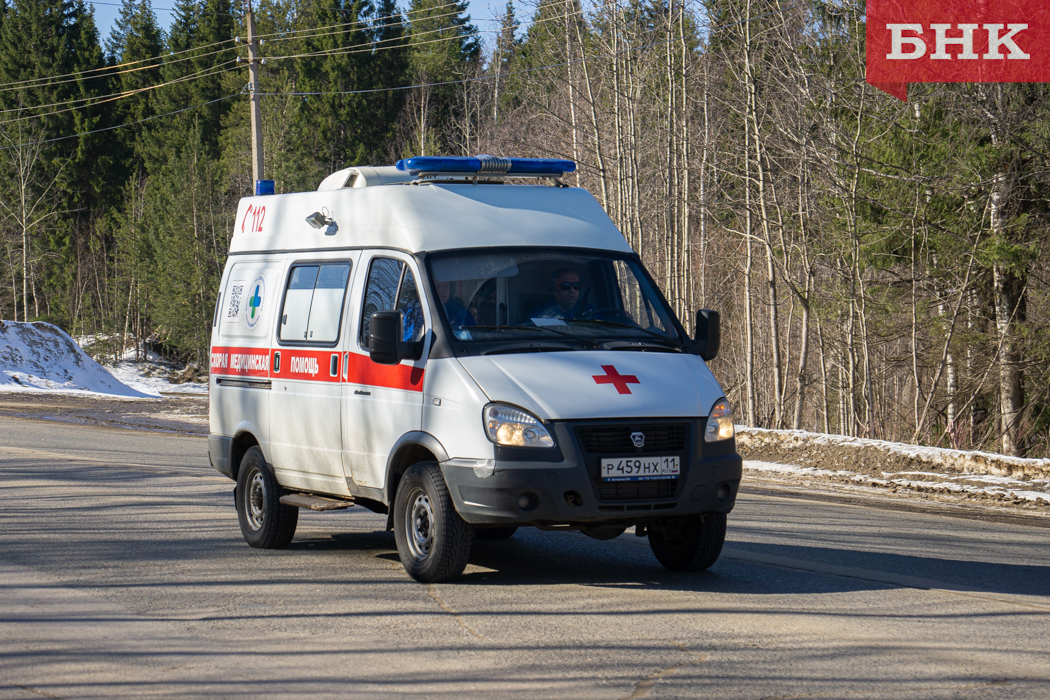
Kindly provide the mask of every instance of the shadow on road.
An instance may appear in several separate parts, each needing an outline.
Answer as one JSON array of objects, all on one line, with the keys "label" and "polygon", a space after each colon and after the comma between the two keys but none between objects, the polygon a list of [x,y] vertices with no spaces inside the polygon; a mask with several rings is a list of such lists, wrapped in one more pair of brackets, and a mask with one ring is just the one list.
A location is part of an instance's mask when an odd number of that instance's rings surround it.
[{"label": "shadow on road", "polygon": [[[557,533],[525,529],[509,540],[474,540],[468,571],[455,583],[486,586],[574,584],[624,588],[777,595],[878,590],[900,587],[866,574],[885,574],[892,578],[932,579],[944,589],[1018,595],[1050,596],[1050,567],[1005,564],[804,546],[771,546],[727,541],[727,553],[709,571],[692,573],[672,572],[661,567],[651,553],[646,540],[628,535],[611,542],[597,542],[575,532]],[[375,557],[398,563],[393,535],[387,532],[333,534],[330,538],[293,542],[294,549],[369,550]],[[797,567],[747,561],[746,552],[764,553],[798,562]],[[855,568],[856,575],[828,574],[824,567]],[[818,571],[805,570],[813,564]]]}]

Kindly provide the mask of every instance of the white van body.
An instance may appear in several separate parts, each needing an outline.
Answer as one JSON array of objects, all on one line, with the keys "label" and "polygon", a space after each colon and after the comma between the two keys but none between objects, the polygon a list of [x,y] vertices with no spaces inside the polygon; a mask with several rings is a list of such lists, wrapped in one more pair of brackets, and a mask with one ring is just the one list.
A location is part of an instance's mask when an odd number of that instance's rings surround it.
[{"label": "white van body", "polygon": [[[282,505],[353,504],[392,514],[400,478],[416,464],[437,464],[458,518],[476,529],[533,525],[553,529],[578,529],[602,539],[633,525],[641,531],[680,518],[730,512],[742,472],[733,437],[705,442],[708,415],[725,395],[694,344],[659,296],[667,340],[574,341],[557,319],[507,323],[505,305],[495,307],[504,327],[544,342],[482,343],[490,351],[476,351],[473,336],[491,332],[451,327],[435,284],[467,289],[466,283],[434,279],[435,264],[455,276],[459,259],[478,267],[509,259],[487,288],[488,299],[500,299],[509,279],[564,253],[642,271],[640,261],[594,197],[584,189],[486,180],[423,178],[389,167],[359,168],[333,173],[316,192],[249,197],[240,202],[212,328],[209,453],[214,468],[236,481],[249,449],[258,448],[264,461],[255,477],[277,480]],[[391,365],[373,361],[367,333],[366,292],[380,299],[385,271],[400,271],[398,300],[413,280],[419,297],[399,318],[421,330],[416,355]],[[616,447],[608,457],[643,456],[660,447],[637,447],[644,433],[680,435],[673,446],[675,478],[606,483],[598,472],[601,455],[592,454],[587,425],[631,435],[635,448]],[[485,408],[496,403],[529,413],[552,436],[553,448],[506,446],[495,443],[486,428]],[[613,328],[619,324],[597,320],[587,327]],[[580,297],[593,292],[577,281]]]}]

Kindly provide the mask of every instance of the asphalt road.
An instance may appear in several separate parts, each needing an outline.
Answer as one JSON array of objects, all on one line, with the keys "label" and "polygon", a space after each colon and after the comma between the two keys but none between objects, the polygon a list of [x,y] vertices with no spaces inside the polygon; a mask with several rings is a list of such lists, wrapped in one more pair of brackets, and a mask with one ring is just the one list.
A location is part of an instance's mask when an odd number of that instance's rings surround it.
[{"label": "asphalt road", "polygon": [[465,576],[453,583],[426,586],[410,580],[401,569],[384,517],[357,508],[329,514],[303,513],[292,548],[275,552],[252,550],[240,539],[230,483],[208,467],[205,439],[0,417],[0,699],[145,696],[226,697],[273,695],[353,697],[706,698],[1050,698],[1050,528],[779,497],[743,495],[731,517],[726,551],[710,572],[685,575],[660,568],[644,540],[628,534],[609,543],[575,534],[521,530],[511,541],[477,541]]}]

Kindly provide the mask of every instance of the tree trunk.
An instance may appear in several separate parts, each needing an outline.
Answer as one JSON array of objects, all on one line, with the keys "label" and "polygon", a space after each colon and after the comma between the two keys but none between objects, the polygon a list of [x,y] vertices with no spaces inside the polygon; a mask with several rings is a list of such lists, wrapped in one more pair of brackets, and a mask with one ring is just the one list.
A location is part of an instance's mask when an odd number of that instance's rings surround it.
[{"label": "tree trunk", "polygon": [[999,371],[1000,428],[1003,454],[1022,457],[1026,451],[1021,430],[1021,420],[1024,407],[1024,374],[1016,329],[1016,324],[1024,320],[1025,304],[1023,283],[1016,276],[1001,265],[994,265],[993,270],[993,280],[995,296],[994,308],[997,328],[1000,338]]}]

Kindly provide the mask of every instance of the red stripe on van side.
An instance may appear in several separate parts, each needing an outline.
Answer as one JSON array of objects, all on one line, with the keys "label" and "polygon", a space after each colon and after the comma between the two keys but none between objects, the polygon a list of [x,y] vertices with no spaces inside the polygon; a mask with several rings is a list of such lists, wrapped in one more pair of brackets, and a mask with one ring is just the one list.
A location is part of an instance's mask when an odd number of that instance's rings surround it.
[{"label": "red stripe on van side", "polygon": [[230,347],[212,347],[210,354],[210,373],[218,375],[254,377],[269,377],[270,353],[268,348]]},{"label": "red stripe on van side", "polygon": [[424,369],[406,365],[384,365],[372,362],[369,356],[349,352],[348,371],[348,382],[353,383],[379,387],[421,392],[423,388]]},{"label": "red stripe on van side", "polygon": [[[215,375],[271,378],[338,383],[343,372],[341,363],[336,377],[330,375],[332,354],[338,354],[341,362],[348,356],[347,383],[410,391],[422,391],[425,369],[406,365],[383,365],[373,362],[368,355],[353,353],[336,353],[332,350],[305,350],[286,348],[213,347],[210,354],[210,373]],[[281,353],[280,370],[272,373],[273,355],[277,352]]]},{"label": "red stripe on van side", "polygon": [[331,376],[331,358],[333,354],[339,356],[341,361],[342,353],[331,350],[314,351],[289,348],[282,348],[271,351],[274,353],[281,352],[281,357],[279,371],[271,372],[271,377],[276,378],[336,383],[340,382],[341,364],[337,369],[336,376]]}]

